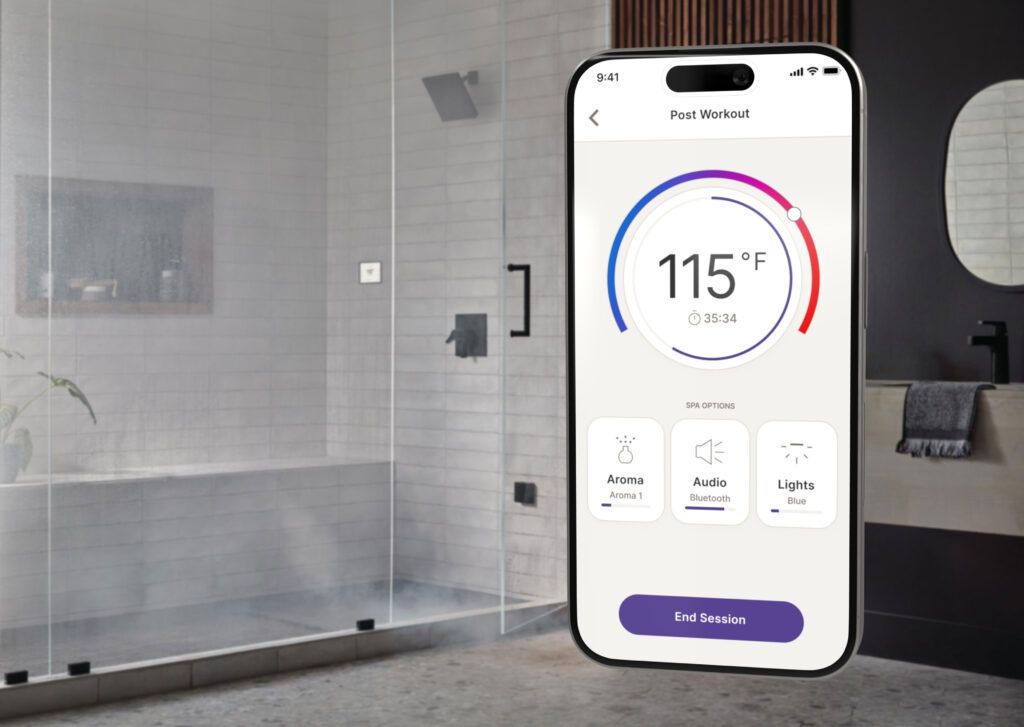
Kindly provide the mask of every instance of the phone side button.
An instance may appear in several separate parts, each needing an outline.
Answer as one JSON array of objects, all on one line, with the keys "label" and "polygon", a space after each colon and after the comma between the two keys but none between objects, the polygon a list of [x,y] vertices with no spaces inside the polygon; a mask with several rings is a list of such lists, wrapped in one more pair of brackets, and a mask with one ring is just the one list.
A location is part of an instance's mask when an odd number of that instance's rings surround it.
[{"label": "phone side button", "polygon": [[619,621],[628,632],[639,635],[700,638],[786,643],[794,640],[803,632],[804,620],[802,613],[794,604],[784,601],[777,601],[654,595],[639,594],[627,597],[619,607]]},{"label": "phone side button", "polygon": [[869,308],[868,301],[869,289],[868,266],[869,259],[867,250],[864,250],[862,263],[863,267],[862,274],[864,283],[863,286],[863,296],[862,325],[865,331],[868,327],[868,320]]}]

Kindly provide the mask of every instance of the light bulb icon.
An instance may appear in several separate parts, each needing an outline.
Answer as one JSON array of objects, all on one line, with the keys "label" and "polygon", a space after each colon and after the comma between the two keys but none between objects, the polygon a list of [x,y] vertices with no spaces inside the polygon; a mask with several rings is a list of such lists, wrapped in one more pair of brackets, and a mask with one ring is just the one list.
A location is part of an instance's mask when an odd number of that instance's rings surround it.
[{"label": "light bulb icon", "polygon": [[621,464],[631,464],[634,459],[634,453],[630,450],[630,446],[635,439],[635,437],[626,436],[616,437],[617,442],[622,446],[617,456],[618,460]]}]

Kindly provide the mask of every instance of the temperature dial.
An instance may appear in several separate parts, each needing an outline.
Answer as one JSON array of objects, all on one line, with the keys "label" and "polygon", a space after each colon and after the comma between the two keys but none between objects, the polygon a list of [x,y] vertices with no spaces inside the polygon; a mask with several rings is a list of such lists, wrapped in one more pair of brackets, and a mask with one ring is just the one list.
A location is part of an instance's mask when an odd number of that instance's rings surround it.
[{"label": "temperature dial", "polygon": [[636,328],[653,346],[672,359],[694,367],[712,369],[738,366],[768,351],[787,330],[800,300],[801,270],[796,224],[784,210],[777,210],[742,190],[717,187],[698,187],[659,197],[633,225],[626,239],[622,284],[627,309]]}]

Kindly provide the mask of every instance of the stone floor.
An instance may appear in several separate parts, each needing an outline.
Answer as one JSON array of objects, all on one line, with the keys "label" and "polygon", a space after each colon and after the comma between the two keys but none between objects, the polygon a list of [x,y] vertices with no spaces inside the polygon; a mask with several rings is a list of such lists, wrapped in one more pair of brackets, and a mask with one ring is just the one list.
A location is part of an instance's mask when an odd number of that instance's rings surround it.
[{"label": "stone floor", "polygon": [[1024,723],[1024,682],[858,656],[843,672],[826,680],[808,681],[609,668],[592,663],[579,653],[564,630],[480,645],[415,652],[392,657],[35,718],[9,724],[38,727],[72,725],[131,727],[157,725],[246,725],[517,725],[702,725],[758,725],[886,725],[944,727],[959,725],[1019,725]]}]

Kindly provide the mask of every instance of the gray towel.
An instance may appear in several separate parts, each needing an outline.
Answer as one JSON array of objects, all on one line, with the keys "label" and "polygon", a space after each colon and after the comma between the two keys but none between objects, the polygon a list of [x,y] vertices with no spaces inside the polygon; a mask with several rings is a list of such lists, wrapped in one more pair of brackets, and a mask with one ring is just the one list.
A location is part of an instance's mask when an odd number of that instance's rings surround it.
[{"label": "gray towel", "polygon": [[910,455],[914,457],[929,456],[959,458],[970,456],[977,408],[977,391],[995,388],[990,384],[978,382],[915,382],[908,388],[904,402],[903,437],[896,447],[896,452]]}]

